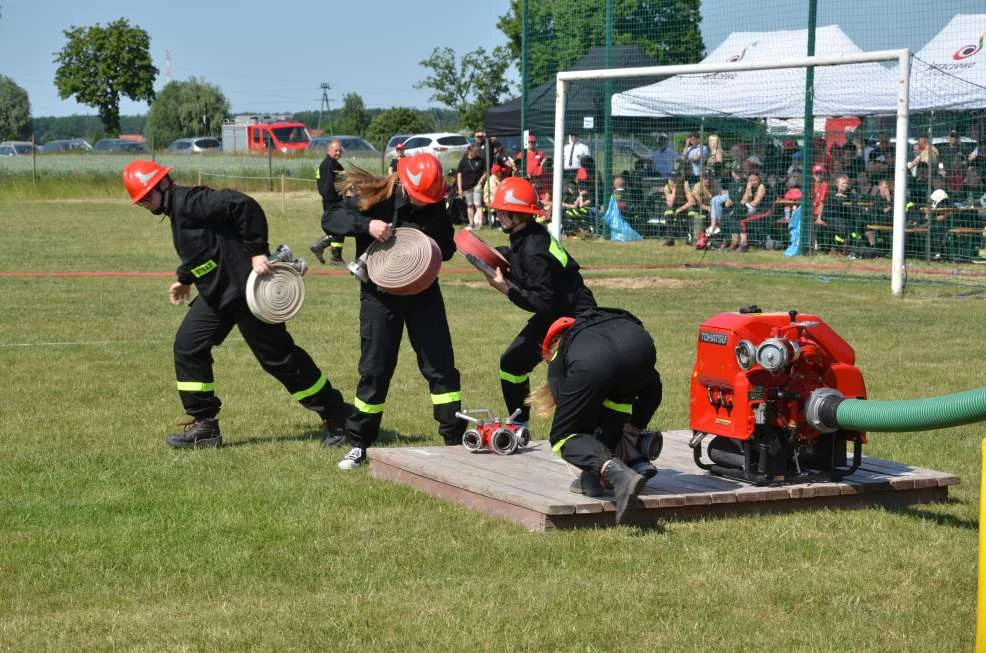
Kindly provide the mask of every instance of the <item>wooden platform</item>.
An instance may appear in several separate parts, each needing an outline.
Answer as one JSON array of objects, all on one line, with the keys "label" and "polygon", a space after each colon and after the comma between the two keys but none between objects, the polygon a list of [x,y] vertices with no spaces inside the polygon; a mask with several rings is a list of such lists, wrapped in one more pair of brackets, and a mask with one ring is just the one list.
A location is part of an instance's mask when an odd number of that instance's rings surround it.
[{"label": "wooden platform", "polygon": [[[526,449],[510,456],[470,452],[461,447],[369,448],[369,472],[376,478],[394,481],[495,516],[519,522],[533,531],[613,524],[613,502],[585,497],[567,491],[573,475],[545,441],[535,441]],[[640,506],[626,521],[650,525],[657,521],[768,512],[783,512],[818,507],[896,506],[945,501],[949,486],[959,483],[958,476],[865,456],[859,470],[842,482],[824,482],[758,487],[709,474],[695,466],[689,446],[690,431],[665,432],[664,450],[656,465],[660,471],[640,495]]]}]

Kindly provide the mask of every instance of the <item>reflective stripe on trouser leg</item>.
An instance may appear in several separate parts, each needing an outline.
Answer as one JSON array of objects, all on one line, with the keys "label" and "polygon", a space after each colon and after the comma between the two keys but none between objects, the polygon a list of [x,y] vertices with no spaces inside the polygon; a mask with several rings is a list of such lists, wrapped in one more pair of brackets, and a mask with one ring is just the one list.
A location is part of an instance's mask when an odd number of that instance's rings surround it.
[{"label": "reflective stripe on trouser leg", "polygon": [[459,372],[455,365],[454,355],[444,302],[438,281],[408,302],[405,318],[409,341],[416,355],[419,370],[428,383],[433,403],[433,415],[438,423],[438,431],[446,443],[459,443],[466,428],[466,422],[456,417],[455,413],[461,409]]},{"label": "reflective stripe on trouser leg", "polygon": [[541,362],[541,345],[551,323],[558,316],[548,315],[536,315],[532,316],[500,357],[500,372],[501,390],[507,410],[507,417],[520,409],[517,421],[526,422],[530,420],[530,408],[524,403],[530,393],[529,373]]},{"label": "reflective stripe on trouser leg", "polygon": [[304,407],[321,415],[328,415],[342,404],[342,396],[331,384],[306,351],[295,343],[284,324],[267,324],[256,318],[249,310],[244,298],[231,305],[229,310],[236,310],[236,323],[246,343],[263,369],[280,382],[293,398]]},{"label": "reflective stripe on trouser leg", "polygon": [[360,376],[354,399],[354,410],[346,423],[347,435],[353,446],[370,447],[377,439],[392,376],[397,363],[400,344],[404,328],[404,322],[400,312],[402,297],[380,295],[361,286],[360,297],[360,358],[358,367]]},{"label": "reflective stripe on trouser leg", "polygon": [[439,424],[439,431],[446,443],[453,444],[461,444],[461,437],[467,427],[467,423],[456,416],[456,413],[461,411],[461,392],[455,391],[438,394],[432,394],[431,398],[433,405],[433,417]]},{"label": "reflective stripe on trouser leg", "polygon": [[560,453],[563,460],[583,470],[601,474],[602,465],[607,461],[615,457],[614,452],[597,438],[590,434],[578,433],[572,434],[553,444],[552,450]]},{"label": "reflective stripe on trouser leg", "polygon": [[179,396],[186,414],[199,418],[213,418],[219,413],[221,402],[215,393],[212,348],[223,341],[236,322],[227,311],[218,312],[201,299],[196,299],[191,304],[176,334],[173,349],[175,371]]}]

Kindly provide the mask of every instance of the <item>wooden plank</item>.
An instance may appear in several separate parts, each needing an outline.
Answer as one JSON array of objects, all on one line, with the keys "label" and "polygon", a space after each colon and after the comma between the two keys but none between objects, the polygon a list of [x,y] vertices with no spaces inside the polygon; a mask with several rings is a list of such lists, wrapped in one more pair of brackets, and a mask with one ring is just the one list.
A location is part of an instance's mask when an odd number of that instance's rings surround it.
[{"label": "wooden plank", "polygon": [[[690,430],[665,431],[665,448],[656,464],[660,472],[649,480],[629,521],[645,524],[660,520],[777,512],[825,507],[849,508],[873,505],[903,505],[945,500],[950,486],[960,481],[955,475],[864,455],[859,469],[841,482],[813,481],[757,487],[734,479],[712,475],[696,467],[689,444]],[[606,525],[612,524],[614,508],[610,495],[592,499],[567,491],[574,476],[567,464],[552,452],[546,442],[540,441],[511,456],[470,452],[460,447],[390,448],[369,449],[371,475],[410,486],[438,497],[519,523],[533,531]]]}]

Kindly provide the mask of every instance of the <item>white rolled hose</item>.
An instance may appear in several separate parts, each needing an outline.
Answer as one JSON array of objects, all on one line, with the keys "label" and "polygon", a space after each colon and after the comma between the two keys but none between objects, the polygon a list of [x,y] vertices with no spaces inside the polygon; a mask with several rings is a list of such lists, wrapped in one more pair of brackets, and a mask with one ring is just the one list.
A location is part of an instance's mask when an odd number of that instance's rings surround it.
[{"label": "white rolled hose", "polygon": [[376,241],[370,244],[363,256],[369,278],[381,291],[396,295],[411,295],[420,293],[432,285],[437,277],[442,263],[441,250],[434,240],[419,230],[411,228],[397,228],[394,232],[394,236],[383,243]]},{"label": "white rolled hose", "polygon": [[305,289],[302,275],[293,264],[281,261],[271,261],[272,272],[259,276],[253,270],[249,275],[246,288],[246,297],[250,311],[261,321],[271,324],[283,323],[298,313],[302,307],[305,297]]}]

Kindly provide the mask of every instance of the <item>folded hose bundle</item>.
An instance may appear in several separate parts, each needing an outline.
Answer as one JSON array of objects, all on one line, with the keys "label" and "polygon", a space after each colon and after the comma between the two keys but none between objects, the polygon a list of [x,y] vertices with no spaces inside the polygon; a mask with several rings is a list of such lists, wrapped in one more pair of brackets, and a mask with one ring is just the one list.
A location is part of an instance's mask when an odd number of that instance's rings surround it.
[{"label": "folded hose bundle", "polygon": [[419,293],[430,287],[437,277],[442,263],[441,250],[434,240],[419,230],[410,228],[396,228],[393,237],[382,243],[378,241],[373,242],[363,255],[366,265],[367,274],[372,282],[382,291],[397,295],[411,295]]},{"label": "folded hose bundle", "polygon": [[471,231],[463,229],[458,232],[454,238],[458,251],[464,255],[468,261],[480,270],[487,274],[492,274],[495,269],[500,268],[506,274],[510,268],[507,261],[500,253]]},{"label": "folded hose bundle", "polygon": [[293,264],[281,261],[272,261],[273,271],[261,276],[252,271],[247,279],[246,296],[250,311],[259,319],[270,324],[283,323],[295,315],[302,307],[305,296],[305,290],[302,274]]}]

